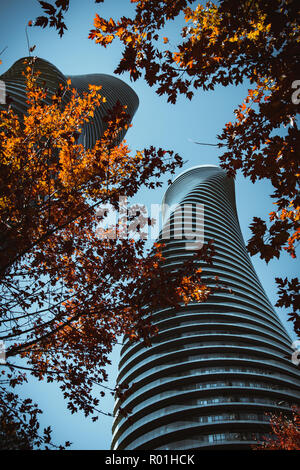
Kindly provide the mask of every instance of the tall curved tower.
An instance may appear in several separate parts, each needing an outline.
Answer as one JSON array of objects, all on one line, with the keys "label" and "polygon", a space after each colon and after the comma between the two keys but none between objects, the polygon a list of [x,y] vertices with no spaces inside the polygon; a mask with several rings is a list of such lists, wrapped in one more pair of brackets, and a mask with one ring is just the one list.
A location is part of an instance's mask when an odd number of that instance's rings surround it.
[{"label": "tall curved tower", "polygon": [[[160,332],[153,340],[152,346],[147,348],[138,343],[131,343],[126,338],[121,353],[118,382],[133,384],[131,393],[123,402],[117,401],[115,408],[116,418],[113,425],[112,449],[149,449],[153,450],[184,449],[245,449],[250,447],[261,434],[265,434],[270,430],[265,412],[288,411],[289,405],[300,402],[298,370],[291,360],[291,341],[268,299],[256,274],[245,247],[239,224],[235,202],[234,181],[226,176],[226,172],[212,164],[193,168],[178,176],[165,193],[164,205],[204,204],[204,228],[205,242],[213,238],[216,251],[212,266],[203,265],[203,277],[219,276],[220,281],[232,290],[215,293],[204,303],[192,303],[177,310],[170,308],[155,312],[154,318]],[[173,270],[194,253],[186,247],[186,240],[174,237],[174,212],[166,211],[167,223],[169,218],[173,227],[170,239],[165,241],[166,269]],[[125,409],[132,410],[127,419],[116,414],[120,405]]]},{"label": "tall curved tower", "polygon": [[[46,103],[51,104],[51,98],[57,90],[60,84],[67,86],[67,78],[71,79],[71,88],[75,88],[80,95],[89,90],[88,84],[102,86],[100,94],[106,98],[106,102],[101,104],[101,106],[96,108],[93,119],[86,123],[79,140],[86,148],[91,148],[102,135],[106,128],[105,118],[109,111],[119,102],[123,106],[127,107],[126,111],[129,116],[129,122],[131,121],[139,105],[139,100],[137,95],[131,87],[117,77],[105,74],[94,74],[65,76],[60,70],[47,60],[36,57],[33,68],[41,73],[37,81],[47,88],[47,94]],[[22,117],[26,112],[28,106],[26,102],[26,92],[25,79],[22,73],[26,67],[25,61],[33,58],[25,57],[15,62],[4,74],[0,76],[0,81],[4,82],[7,96],[10,98],[12,109]],[[126,133],[126,129],[123,129],[118,136],[118,143],[122,140]],[[67,103],[70,97],[69,92],[63,95],[63,104]]]}]

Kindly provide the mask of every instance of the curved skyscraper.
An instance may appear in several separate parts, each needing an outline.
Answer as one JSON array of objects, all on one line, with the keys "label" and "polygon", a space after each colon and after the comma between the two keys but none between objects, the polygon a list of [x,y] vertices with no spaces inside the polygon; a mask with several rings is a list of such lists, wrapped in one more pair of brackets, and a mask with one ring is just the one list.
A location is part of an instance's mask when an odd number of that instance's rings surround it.
[{"label": "curved skyscraper", "polygon": [[[215,276],[228,288],[210,296],[206,303],[192,303],[177,310],[170,308],[157,311],[154,315],[155,322],[159,328],[159,333],[154,339],[151,347],[145,347],[139,343],[130,343],[126,338],[122,349],[118,382],[132,384],[132,392],[123,402],[117,401],[115,408],[116,417],[113,427],[112,449],[149,449],[153,450],[184,449],[247,449],[261,436],[270,430],[265,412],[288,411],[291,404],[300,402],[299,387],[300,383],[298,370],[291,360],[291,341],[269,301],[255,272],[245,247],[239,224],[235,202],[234,181],[226,176],[226,172],[212,164],[193,168],[178,176],[167,190],[164,200],[165,205],[204,205],[204,230],[205,242],[213,238],[216,251],[212,266],[203,265],[203,278]],[[166,269],[173,271],[194,252],[188,248],[186,240],[175,236],[174,212],[170,211],[171,238],[165,241]],[[118,406],[131,411],[126,419],[117,414]]]},{"label": "curved skyscraper", "polygon": [[[134,115],[138,107],[139,101],[138,97],[131,87],[121,80],[113,76],[105,74],[94,74],[65,76],[61,71],[50,62],[40,58],[35,58],[34,69],[41,72],[37,82],[48,88],[46,102],[51,104],[51,98],[57,90],[60,83],[66,86],[68,77],[71,79],[71,88],[75,88],[81,96],[84,91],[88,91],[88,84],[102,86],[100,94],[106,98],[106,102],[101,104],[101,106],[96,108],[94,116],[89,122],[84,125],[84,132],[81,134],[79,142],[83,144],[86,148],[92,147],[98,139],[102,136],[106,126],[104,118],[110,109],[114,107],[118,101],[122,105],[127,107],[126,112],[129,114],[129,123]],[[12,100],[11,104],[14,111],[23,116],[27,109],[25,79],[22,73],[27,65],[23,62],[32,58],[28,57],[17,60],[4,74],[0,76],[0,81],[4,82],[7,96]],[[63,103],[66,104],[71,94],[66,93],[63,98]],[[124,129],[118,137],[118,141],[121,141],[127,131]]]}]

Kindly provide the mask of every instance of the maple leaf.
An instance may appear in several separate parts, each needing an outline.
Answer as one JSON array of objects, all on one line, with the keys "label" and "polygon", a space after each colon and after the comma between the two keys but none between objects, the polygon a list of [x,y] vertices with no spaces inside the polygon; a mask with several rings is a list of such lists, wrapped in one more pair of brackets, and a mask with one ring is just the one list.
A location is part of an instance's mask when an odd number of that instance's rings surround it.
[{"label": "maple leaf", "polygon": [[55,7],[51,4],[47,2],[40,0],[39,1],[39,2],[45,12],[50,16],[55,14],[56,12],[56,11]]},{"label": "maple leaf", "polygon": [[44,16],[40,16],[38,17],[37,17],[34,23],[35,26],[40,26],[44,28],[48,25],[48,18]]}]

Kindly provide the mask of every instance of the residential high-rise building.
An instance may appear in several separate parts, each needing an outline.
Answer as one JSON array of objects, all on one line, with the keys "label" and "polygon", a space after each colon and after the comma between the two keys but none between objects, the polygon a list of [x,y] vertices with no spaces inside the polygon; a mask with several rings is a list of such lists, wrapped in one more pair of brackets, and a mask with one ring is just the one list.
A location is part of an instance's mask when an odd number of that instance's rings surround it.
[{"label": "residential high-rise building", "polygon": [[[126,106],[126,113],[128,116],[128,125],[133,117],[139,105],[139,100],[137,95],[131,87],[121,80],[113,76],[105,74],[94,74],[65,76],[58,68],[48,61],[35,56],[33,64],[33,70],[40,73],[37,79],[37,83],[44,88],[47,92],[44,102],[49,105],[53,102],[52,96],[58,92],[60,83],[65,87],[62,97],[62,106],[66,105],[71,97],[71,93],[65,89],[69,77],[71,80],[71,88],[75,88],[80,96],[89,90],[89,84],[102,87],[100,93],[107,100],[99,106],[95,108],[94,115],[89,121],[84,123],[80,134],[77,143],[82,145],[87,149],[93,147],[96,141],[100,139],[107,127],[107,123],[105,119],[109,112],[119,102],[122,106]],[[0,110],[10,106],[18,116],[21,122],[27,111],[28,107],[26,92],[26,82],[24,74],[29,62],[33,61],[33,57],[25,57],[17,61],[4,73],[0,77]],[[7,238],[7,234],[4,232],[0,234],[0,251],[5,250],[8,242]],[[126,134],[127,128],[122,128],[114,140],[116,144],[120,143]]]},{"label": "residential high-rise building", "polygon": [[[36,57],[34,63],[34,70],[41,72],[37,82],[47,89],[47,96],[45,100],[47,104],[51,104],[51,98],[57,91],[59,84],[66,86],[68,78],[71,79],[71,88],[75,88],[81,96],[88,88],[88,84],[102,86],[100,95],[106,98],[106,102],[97,107],[93,118],[84,125],[84,130],[79,139],[79,143],[81,143],[87,148],[91,148],[102,135],[107,125],[104,118],[113,107],[119,102],[122,106],[126,106],[126,112],[129,116],[128,123],[132,119],[139,105],[139,100],[137,95],[131,87],[118,78],[110,75],[97,73],[84,75],[75,75],[65,76],[60,70],[47,60]],[[14,111],[21,117],[25,114],[28,106],[26,102],[26,89],[25,78],[22,72],[24,72],[26,67],[25,61],[32,60],[29,56],[15,62],[4,74],[0,76],[0,82],[4,82],[5,86],[5,92]],[[64,93],[62,100],[64,105],[67,103],[70,97],[70,93]],[[118,137],[119,142],[123,139],[126,133],[126,129],[122,129]]]},{"label": "residential high-rise building", "polygon": [[[299,403],[299,373],[291,358],[291,340],[269,301],[256,273],[246,250],[236,211],[234,181],[220,168],[211,164],[192,168],[178,176],[166,192],[163,203],[168,206],[204,205],[204,242],[213,239],[216,252],[211,266],[203,264],[203,279],[219,276],[219,281],[228,288],[211,295],[205,303],[191,303],[177,310],[173,308],[158,310],[153,318],[160,331],[153,339],[152,347],[145,347],[140,343],[132,343],[126,338],[121,353],[118,383],[127,383],[133,388],[130,394],[124,401],[117,400],[115,408],[116,417],[113,427],[112,449],[149,449],[153,450],[184,449],[247,449],[262,435],[266,434],[270,429],[266,412],[288,411],[291,404]],[[176,235],[176,228],[175,211],[166,211],[166,224],[170,224],[170,239],[164,241],[165,268],[172,274],[194,251],[187,248],[187,240]],[[125,410],[131,410],[127,418],[116,413],[120,405]]]}]

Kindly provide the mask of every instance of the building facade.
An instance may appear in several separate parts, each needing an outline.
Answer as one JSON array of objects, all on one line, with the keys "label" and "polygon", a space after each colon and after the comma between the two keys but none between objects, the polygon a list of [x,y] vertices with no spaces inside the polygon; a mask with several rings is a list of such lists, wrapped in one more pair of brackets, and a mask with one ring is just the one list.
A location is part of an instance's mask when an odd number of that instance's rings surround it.
[{"label": "building facade", "polygon": [[[102,135],[106,128],[105,118],[110,110],[119,102],[122,106],[126,106],[126,112],[129,116],[128,123],[130,123],[139,105],[139,100],[137,95],[131,87],[118,78],[110,75],[97,73],[84,75],[73,75],[67,76],[62,73],[58,68],[48,61],[41,58],[35,57],[34,70],[41,72],[37,82],[47,89],[47,96],[45,100],[47,104],[51,104],[51,98],[56,92],[60,84],[67,86],[67,79],[71,79],[71,88],[75,88],[78,92],[80,96],[89,89],[88,84],[102,86],[100,93],[107,101],[96,108],[93,118],[88,122],[84,126],[83,132],[80,136],[78,143],[82,143],[86,148],[91,148]],[[9,102],[16,113],[21,117],[25,114],[28,106],[26,102],[26,87],[23,73],[26,67],[25,60],[31,60],[30,56],[17,60],[0,78],[0,82],[4,83],[6,96],[10,98]],[[118,136],[118,143],[123,139],[126,133],[126,129],[123,129]],[[67,103],[70,97],[70,93],[65,93],[62,100],[64,105]]]},{"label": "building facade", "polygon": [[[290,405],[300,402],[298,369],[291,361],[291,340],[270,303],[254,269],[245,247],[236,211],[234,181],[219,167],[208,165],[190,169],[177,177],[165,193],[164,204],[170,207],[177,204],[204,205],[204,242],[213,238],[216,252],[212,266],[203,265],[203,278],[215,276],[228,288],[211,296],[205,303],[192,303],[177,310],[171,308],[157,311],[153,318],[160,330],[150,347],[145,347],[140,343],[130,343],[126,338],[121,353],[118,383],[128,383],[132,388],[132,392],[124,401],[116,401],[113,429],[112,449],[148,449],[152,450],[185,449],[247,449],[270,430],[266,413],[278,411],[288,412]],[[186,240],[177,236],[172,209],[166,216],[165,224],[171,223],[171,236],[165,243],[166,268],[171,272],[193,254],[193,250],[187,249]],[[118,416],[118,406],[131,411],[127,418]]]}]

